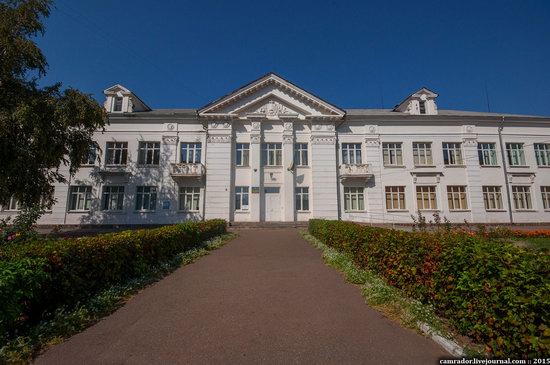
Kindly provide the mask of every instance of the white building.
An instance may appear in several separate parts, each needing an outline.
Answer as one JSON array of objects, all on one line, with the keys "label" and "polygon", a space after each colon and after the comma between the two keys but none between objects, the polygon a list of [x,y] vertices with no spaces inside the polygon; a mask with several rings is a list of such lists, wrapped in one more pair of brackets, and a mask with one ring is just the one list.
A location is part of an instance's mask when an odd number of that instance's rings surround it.
[{"label": "white building", "polygon": [[[270,73],[199,109],[151,109],[132,92],[119,84],[107,89],[105,107],[109,113],[110,124],[104,132],[97,132],[95,138],[99,148],[92,151],[87,165],[83,166],[69,184],[60,184],[55,188],[56,205],[40,220],[41,224],[152,224],[175,223],[190,219],[224,218],[230,221],[304,221],[314,217],[389,223],[412,223],[411,214],[421,211],[429,218],[436,211],[453,222],[493,223],[550,222],[550,117],[442,110],[436,104],[437,94],[424,87],[409,96],[393,109],[340,109],[274,74]],[[12,214],[18,207],[13,201],[1,214]]]}]

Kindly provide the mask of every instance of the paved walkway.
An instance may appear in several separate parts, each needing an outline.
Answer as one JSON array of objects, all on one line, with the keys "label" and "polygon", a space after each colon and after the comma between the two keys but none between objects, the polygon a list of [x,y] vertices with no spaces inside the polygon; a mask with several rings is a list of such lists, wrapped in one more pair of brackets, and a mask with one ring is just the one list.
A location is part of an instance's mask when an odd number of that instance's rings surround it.
[{"label": "paved walkway", "polygon": [[324,264],[318,251],[301,239],[296,229],[241,230],[238,238],[195,263],[179,269],[169,276],[135,296],[125,306],[87,330],[52,348],[36,360],[37,364],[214,364],[218,363],[237,364],[247,363],[310,364],[436,364],[438,358],[448,355],[433,342],[388,320],[365,304],[357,287],[347,283],[339,273]]}]

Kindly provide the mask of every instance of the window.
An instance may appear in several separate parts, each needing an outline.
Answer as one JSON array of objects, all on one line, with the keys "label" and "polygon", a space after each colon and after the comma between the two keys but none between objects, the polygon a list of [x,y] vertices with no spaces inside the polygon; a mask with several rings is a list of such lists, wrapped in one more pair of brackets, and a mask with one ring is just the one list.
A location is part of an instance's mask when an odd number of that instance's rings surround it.
[{"label": "window", "polygon": [[156,211],[157,191],[157,187],[151,186],[138,186],[136,190],[136,211]]},{"label": "window", "polygon": [[180,159],[180,163],[201,163],[202,143],[191,143],[181,142]]},{"label": "window", "polygon": [[426,102],[424,101],[419,101],[419,110],[420,114],[426,114]]},{"label": "window", "polygon": [[482,166],[493,166],[497,165],[497,160],[495,143],[478,143],[478,152],[479,164]]},{"label": "window", "polygon": [[160,142],[139,142],[138,157],[138,165],[158,165],[160,158]]},{"label": "window", "polygon": [[364,189],[361,187],[344,187],[344,207],[345,211],[360,211],[364,210]]},{"label": "window", "polygon": [[307,187],[297,187],[296,190],[296,210],[299,211],[309,211],[309,188]]},{"label": "window", "polygon": [[113,111],[116,112],[120,112],[122,111],[123,97],[120,97],[116,96],[118,97],[114,97],[113,104]]},{"label": "window", "polygon": [[249,187],[248,187],[239,186],[235,188],[235,209],[238,210],[248,210],[249,204]]},{"label": "window", "polygon": [[413,145],[413,157],[415,166],[428,166],[433,165],[433,160],[432,156],[431,143],[415,142]]},{"label": "window", "polygon": [[249,143],[237,143],[236,146],[236,165],[239,166],[249,166]]},{"label": "window", "polygon": [[508,158],[508,162],[510,166],[525,166],[526,164],[524,152],[523,147],[523,143],[507,143],[506,146],[506,150]]},{"label": "window", "polygon": [[179,187],[179,211],[199,211],[200,191],[200,187]]},{"label": "window", "polygon": [[405,186],[388,186],[385,188],[386,200],[386,208],[388,211],[393,210],[406,210],[405,195]]},{"label": "window", "polygon": [[449,210],[467,210],[468,208],[467,198],[466,191],[466,186],[447,186],[448,204]]},{"label": "window", "polygon": [[90,209],[92,197],[92,186],[71,186],[70,188],[69,207],[69,211],[86,211]]},{"label": "window", "polygon": [[106,147],[107,145],[106,152],[106,165],[124,165],[127,163],[128,147],[128,142],[107,142]]},{"label": "window", "polygon": [[443,149],[444,165],[463,165],[462,157],[461,148],[461,143],[443,143]]},{"label": "window", "polygon": [[417,210],[437,210],[436,190],[436,186],[416,186],[417,200]]},{"label": "window", "polygon": [[540,166],[550,166],[550,145],[548,144],[534,144],[535,153],[536,157],[537,165]]},{"label": "window", "polygon": [[398,166],[403,165],[402,148],[402,143],[383,143],[383,160],[385,166],[392,165],[396,165]]},{"label": "window", "polygon": [[124,194],[124,186],[103,186],[103,197],[102,210],[119,211],[123,210]]},{"label": "window", "polygon": [[308,144],[306,143],[295,143],[294,146],[294,161],[296,166],[308,166]]},{"label": "window", "polygon": [[361,149],[361,143],[342,143],[342,160],[343,164],[362,164]]},{"label": "window", "polygon": [[263,149],[262,159],[264,166],[282,166],[282,143],[265,143],[262,145]]},{"label": "window", "polygon": [[21,208],[19,201],[13,197],[12,196],[9,200],[8,205],[2,207],[2,210],[7,211],[19,211]]},{"label": "window", "polygon": [[501,186],[482,186],[483,192],[485,210],[502,210],[503,208],[502,199]]},{"label": "window", "polygon": [[94,165],[96,161],[97,157],[97,146],[95,143],[89,147],[87,155],[84,158],[82,162],[83,165]]},{"label": "window", "polygon": [[541,186],[542,199],[543,201],[543,206],[545,210],[550,210],[550,186]]},{"label": "window", "polygon": [[532,204],[531,200],[530,187],[528,186],[512,186],[512,190],[513,196],[514,206],[516,210],[528,210],[532,209]]}]

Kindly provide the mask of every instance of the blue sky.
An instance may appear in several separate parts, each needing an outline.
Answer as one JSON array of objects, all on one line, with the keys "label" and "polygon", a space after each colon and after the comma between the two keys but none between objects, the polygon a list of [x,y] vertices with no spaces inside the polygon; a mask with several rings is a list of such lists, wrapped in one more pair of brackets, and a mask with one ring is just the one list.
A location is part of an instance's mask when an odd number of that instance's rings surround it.
[{"label": "blue sky", "polygon": [[489,93],[491,112],[550,115],[550,0],[499,1],[266,1],[161,1],[57,0],[51,16],[46,21],[46,35],[37,39],[49,62],[49,72],[42,82],[47,84],[59,81],[102,99],[102,90],[116,83],[124,84],[153,108],[200,107],[236,88],[271,71],[342,108],[390,108],[423,85],[439,93],[439,108],[487,111],[485,84]]}]

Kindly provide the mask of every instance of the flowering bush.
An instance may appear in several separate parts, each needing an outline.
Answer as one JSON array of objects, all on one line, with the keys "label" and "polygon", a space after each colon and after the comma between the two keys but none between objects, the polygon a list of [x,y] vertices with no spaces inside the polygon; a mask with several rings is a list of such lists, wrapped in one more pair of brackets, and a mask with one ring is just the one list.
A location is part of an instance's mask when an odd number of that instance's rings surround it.
[{"label": "flowering bush", "polygon": [[24,245],[8,244],[0,250],[0,314],[0,331],[14,329],[20,321],[36,321],[42,318],[45,312],[49,312],[62,305],[72,305],[92,295],[99,290],[113,284],[138,275],[147,268],[172,257],[178,253],[190,249],[204,241],[226,232],[226,223],[223,219],[201,222],[191,222],[154,229],[132,230],[77,239],[32,241]]},{"label": "flowering bush", "polygon": [[459,332],[486,344],[495,356],[542,356],[550,353],[550,254],[530,251],[496,240],[488,240],[479,235],[464,231],[409,232],[362,226],[351,222],[310,220],[308,229],[312,235],[329,245],[350,254],[358,266],[377,272],[391,284],[399,288],[412,297],[434,306],[438,313],[448,318],[450,322]]},{"label": "flowering bush", "polygon": [[539,229],[537,230],[530,230],[532,231],[526,230],[513,230],[511,234],[515,237],[528,238],[535,238],[539,237],[550,238],[550,230]]},{"label": "flowering bush", "polygon": [[0,220],[0,245],[7,243],[25,242],[31,240],[37,236],[33,226],[41,215],[44,213],[44,206],[37,206],[30,208],[23,208],[13,220],[9,217]]}]

